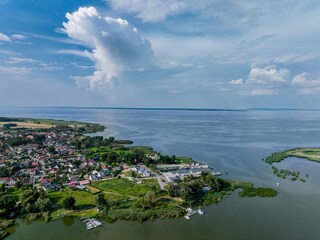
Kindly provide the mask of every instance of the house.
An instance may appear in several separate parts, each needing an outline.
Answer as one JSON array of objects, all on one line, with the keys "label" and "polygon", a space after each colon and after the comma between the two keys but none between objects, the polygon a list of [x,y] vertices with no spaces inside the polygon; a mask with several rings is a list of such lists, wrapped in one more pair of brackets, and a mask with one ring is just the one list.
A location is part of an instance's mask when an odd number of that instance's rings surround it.
[{"label": "house", "polygon": [[93,174],[89,175],[89,180],[92,181],[98,180],[98,179],[97,175]]},{"label": "house", "polygon": [[76,183],[78,182],[70,182],[69,186],[73,188],[76,188],[78,184]]},{"label": "house", "polygon": [[143,177],[150,177],[151,175],[148,171],[141,167],[140,168],[138,171],[141,175]]},{"label": "house", "polygon": [[5,161],[4,160],[0,160],[0,167],[5,167]]},{"label": "house", "polygon": [[96,161],[91,159],[91,160],[88,161],[88,165],[91,166],[96,165]]},{"label": "house", "polygon": [[28,135],[27,138],[29,140],[33,140],[34,138],[34,136],[32,135]]},{"label": "house", "polygon": [[32,162],[31,166],[34,167],[38,167],[39,163],[40,162],[35,161],[33,162]]},{"label": "house", "polygon": [[43,178],[41,181],[41,185],[44,185],[51,184],[51,180],[46,178]]},{"label": "house", "polygon": [[106,175],[104,171],[100,171],[97,173],[98,177],[102,178],[106,177]]},{"label": "house", "polygon": [[83,180],[79,181],[80,186],[81,185],[85,185],[90,184],[90,181],[88,180]]},{"label": "house", "polygon": [[149,172],[144,169],[143,170],[139,172],[142,176],[143,177],[150,177],[151,175]]},{"label": "house", "polygon": [[86,189],[85,188],[85,186],[83,185],[77,185],[76,188],[82,190]]},{"label": "house", "polygon": [[72,175],[68,177],[70,181],[70,182],[75,181],[79,181],[79,176],[77,175]]},{"label": "house", "polygon": [[23,181],[23,183],[26,185],[32,184],[32,179],[27,177],[28,178],[24,178]]},{"label": "house", "polygon": [[211,191],[212,188],[208,186],[206,186],[202,188],[202,191],[206,192]]},{"label": "house", "polygon": [[55,186],[50,183],[46,183],[48,184],[44,184],[43,187],[44,190],[47,191],[54,189],[55,189]]},{"label": "house", "polygon": [[132,171],[137,172],[138,172],[140,168],[141,167],[137,165],[133,167],[132,170]]},{"label": "house", "polygon": [[9,182],[9,178],[7,177],[3,177],[5,178],[0,178],[0,184],[5,184]]},{"label": "house", "polygon": [[104,170],[108,170],[108,166],[106,165],[102,165],[102,169]]},{"label": "house", "polygon": [[9,180],[7,184],[10,186],[14,186],[16,182],[13,178],[9,178]]},{"label": "house", "polygon": [[168,183],[169,182],[177,182],[179,179],[179,177],[171,172],[166,172],[162,174],[165,176],[165,177]]}]

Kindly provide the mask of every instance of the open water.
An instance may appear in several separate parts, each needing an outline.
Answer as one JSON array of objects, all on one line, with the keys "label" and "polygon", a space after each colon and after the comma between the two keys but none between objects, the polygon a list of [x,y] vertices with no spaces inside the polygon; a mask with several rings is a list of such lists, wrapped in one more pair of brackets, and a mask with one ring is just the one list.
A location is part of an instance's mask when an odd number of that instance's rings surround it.
[{"label": "open water", "polygon": [[279,182],[279,196],[270,199],[252,198],[240,198],[235,193],[218,205],[212,205],[205,208],[206,214],[202,216],[197,215],[188,221],[183,218],[175,219],[157,220],[143,223],[131,222],[104,223],[103,227],[90,231],[86,230],[83,223],[77,220],[68,218],[48,223],[39,221],[30,223],[19,221],[19,225],[8,239],[21,240],[30,239],[34,240],[47,239],[72,240],[103,239],[122,240],[126,239],[181,240],[209,239],[211,240],[292,239],[320,239],[320,229],[319,225],[320,217],[320,164],[296,158],[288,159],[277,166],[281,168],[299,171],[302,175],[308,173],[309,177],[306,183],[280,179],[273,175],[271,167],[261,160],[273,152],[296,147],[320,147],[320,111],[296,110],[284,110],[264,111],[260,110],[240,111],[197,111],[187,110],[107,109],[73,108],[18,108],[0,107],[0,116],[8,116],[42,118],[48,118],[94,122],[107,125],[106,131],[98,134],[105,136],[114,136],[119,139],[132,139],[136,145],[148,145],[165,154],[181,156],[189,156],[200,162],[208,164],[220,171],[228,171],[228,178],[237,179],[253,182],[258,186],[277,188],[275,183]]}]

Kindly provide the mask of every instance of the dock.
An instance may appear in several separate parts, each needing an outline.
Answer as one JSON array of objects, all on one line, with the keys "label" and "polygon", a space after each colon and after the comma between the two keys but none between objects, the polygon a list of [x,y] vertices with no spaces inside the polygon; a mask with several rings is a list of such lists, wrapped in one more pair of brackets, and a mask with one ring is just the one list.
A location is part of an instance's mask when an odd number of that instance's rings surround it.
[{"label": "dock", "polygon": [[90,230],[94,228],[98,228],[96,227],[102,226],[102,222],[99,221],[93,218],[89,219],[91,218],[89,218],[82,221],[86,224],[86,229],[89,230]]},{"label": "dock", "polygon": [[185,219],[190,220],[192,216],[198,213],[198,214],[203,215],[204,213],[205,212],[201,209],[195,210],[191,208],[188,208],[186,209],[187,213],[184,217]]}]

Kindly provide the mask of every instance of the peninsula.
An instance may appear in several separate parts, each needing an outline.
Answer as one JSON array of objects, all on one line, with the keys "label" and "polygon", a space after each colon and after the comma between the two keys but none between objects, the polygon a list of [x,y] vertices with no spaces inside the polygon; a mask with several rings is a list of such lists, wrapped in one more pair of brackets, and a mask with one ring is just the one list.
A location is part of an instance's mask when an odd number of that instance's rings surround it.
[{"label": "peninsula", "polygon": [[271,155],[267,157],[266,156],[265,162],[269,163],[270,164],[280,162],[287,158],[292,157],[294,157],[306,159],[312,161],[319,162],[320,164],[320,148],[294,148],[296,149],[291,149],[280,152],[276,152]]},{"label": "peninsula", "polygon": [[299,171],[296,171],[298,172],[282,169],[279,170],[275,165],[274,167],[274,163],[278,163],[288,158],[293,157],[304,159],[320,163],[320,148],[295,148],[293,149],[285,150],[280,152],[276,152],[265,158],[264,161],[269,164],[272,165],[273,172],[277,177],[285,179],[289,176],[292,181],[295,181],[299,179],[302,182],[306,182],[306,180],[309,176],[308,172],[302,178]]},{"label": "peninsula", "polygon": [[147,146],[131,146],[133,142],[129,140],[118,140],[113,137],[90,136],[86,134],[104,131],[105,127],[98,124],[58,120],[0,117],[0,218],[1,236],[5,237],[9,228],[17,218],[27,218],[32,220],[39,218],[49,221],[68,216],[83,218],[89,218],[96,217],[111,222],[119,220],[130,220],[143,221],[157,218],[180,217],[188,214],[187,207],[191,204],[198,207],[222,201],[223,197],[230,194],[237,189],[242,189],[238,195],[242,197],[273,197],[278,194],[275,190],[268,188],[256,188],[250,183],[220,178],[221,173],[208,166],[197,162],[190,158],[163,155]]}]

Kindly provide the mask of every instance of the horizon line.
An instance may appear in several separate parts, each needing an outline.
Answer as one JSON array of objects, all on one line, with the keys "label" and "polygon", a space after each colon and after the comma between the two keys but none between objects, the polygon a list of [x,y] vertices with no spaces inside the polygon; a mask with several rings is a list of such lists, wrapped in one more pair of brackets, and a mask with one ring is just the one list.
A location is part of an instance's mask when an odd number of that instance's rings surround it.
[{"label": "horizon line", "polygon": [[320,109],[318,108],[245,108],[241,109],[231,108],[210,108],[178,107],[102,107],[96,106],[98,107],[86,106],[0,106],[0,107],[7,108],[66,108],[66,109],[70,108],[79,109],[100,109],[121,110],[153,110],[158,111],[169,110],[174,111],[172,110],[183,111],[282,111],[319,111]]}]

